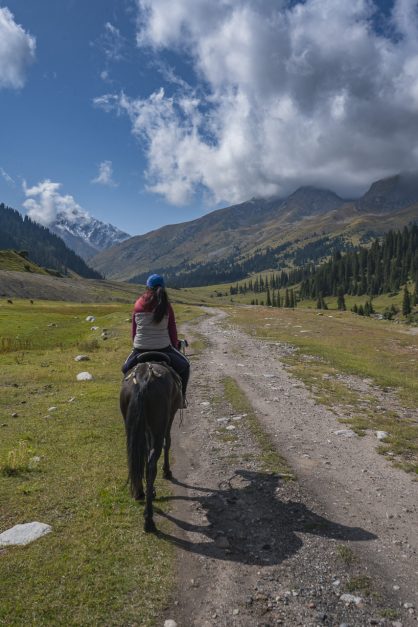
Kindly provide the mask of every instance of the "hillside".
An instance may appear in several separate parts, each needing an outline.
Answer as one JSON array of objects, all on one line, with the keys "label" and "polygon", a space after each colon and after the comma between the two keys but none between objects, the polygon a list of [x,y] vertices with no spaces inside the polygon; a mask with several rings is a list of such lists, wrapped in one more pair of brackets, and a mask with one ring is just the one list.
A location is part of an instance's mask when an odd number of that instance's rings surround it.
[{"label": "hillside", "polygon": [[0,203],[0,249],[13,249],[19,251],[25,251],[27,257],[37,265],[54,270],[65,275],[71,271],[85,278],[102,278],[99,273],[88,266],[85,261],[72,250],[68,248],[62,239],[26,216],[24,217],[17,211]]},{"label": "hillside", "polygon": [[46,270],[26,258],[24,254],[20,254],[13,250],[0,250],[0,270],[4,270],[22,272],[26,272],[40,274],[48,274]]},{"label": "hillside", "polygon": [[253,272],[301,264],[300,260],[318,262],[325,258],[337,247],[342,250],[349,250],[352,245],[367,241],[394,228],[400,228],[418,218],[418,187],[410,177],[398,175],[375,183],[361,199],[346,201],[333,192],[312,187],[302,187],[286,198],[256,199],[215,211],[193,221],[163,227],[146,234],[131,238],[93,257],[90,262],[94,268],[110,278],[124,280],[143,281],[150,270],[164,272],[170,279],[170,283],[179,287],[209,284],[238,280]]}]

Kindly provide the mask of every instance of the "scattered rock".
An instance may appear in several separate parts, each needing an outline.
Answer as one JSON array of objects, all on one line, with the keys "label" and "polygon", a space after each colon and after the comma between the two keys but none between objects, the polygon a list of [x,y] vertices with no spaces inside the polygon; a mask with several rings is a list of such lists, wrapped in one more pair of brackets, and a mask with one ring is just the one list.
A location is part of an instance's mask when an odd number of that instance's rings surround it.
[{"label": "scattered rock", "polygon": [[235,608],[232,613],[235,617],[236,616],[239,614],[239,609],[237,608]]},{"label": "scattered rock", "polygon": [[375,434],[378,440],[382,440],[386,438],[389,434],[387,432],[383,431],[376,431]]},{"label": "scattered rock", "polygon": [[100,328],[97,326],[92,326],[91,329],[91,331],[96,331]]},{"label": "scattered rock", "polygon": [[0,546],[25,545],[30,543],[51,532],[52,528],[50,525],[34,521],[34,522],[16,525],[0,534]]},{"label": "scattered rock", "polygon": [[75,398],[76,397],[72,397],[67,401],[70,403],[74,402]]},{"label": "scattered rock", "polygon": [[88,322],[95,322],[96,318],[94,316],[88,315],[90,316],[87,316],[85,320]]},{"label": "scattered rock", "polygon": [[93,376],[88,372],[81,372],[77,374],[76,379],[79,381],[88,381],[93,380]]},{"label": "scattered rock", "polygon": [[177,627],[177,622],[175,620],[171,619],[166,619],[164,623],[164,627]]},{"label": "scattered rock", "polygon": [[37,456],[33,456],[29,461],[29,468],[32,469],[36,467],[39,463],[41,461],[41,457]]},{"label": "scattered rock", "polygon": [[335,431],[334,430],[334,434],[339,436],[348,437],[354,437],[357,435],[353,430],[349,429],[344,429]]},{"label": "scattered rock", "polygon": [[10,415],[13,417],[18,417],[18,413],[16,412],[14,412]]},{"label": "scattered rock", "polygon": [[403,605],[404,608],[407,609],[414,609],[414,605],[413,604],[409,602],[405,602]]},{"label": "scattered rock", "polygon": [[352,604],[359,605],[362,603],[363,599],[360,597],[351,594],[345,593],[340,596],[340,600],[348,604]]},{"label": "scattered rock", "polygon": [[51,406],[53,407],[48,408],[48,412],[52,412],[57,410],[57,407],[55,406]]},{"label": "scattered rock", "polygon": [[86,355],[78,355],[73,359],[77,362],[83,361],[87,361],[90,360],[90,357]]}]

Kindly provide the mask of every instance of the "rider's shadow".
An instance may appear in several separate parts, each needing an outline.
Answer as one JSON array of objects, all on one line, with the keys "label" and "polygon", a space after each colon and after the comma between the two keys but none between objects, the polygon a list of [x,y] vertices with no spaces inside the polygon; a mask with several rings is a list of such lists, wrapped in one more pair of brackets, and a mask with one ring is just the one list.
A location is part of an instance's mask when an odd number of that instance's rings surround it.
[{"label": "rider's shadow", "polygon": [[174,480],[175,484],[204,493],[196,496],[173,496],[163,500],[184,500],[194,502],[206,513],[207,525],[198,525],[187,522],[157,508],[154,510],[185,532],[200,533],[205,539],[190,540],[158,530],[159,537],[184,550],[212,558],[258,565],[269,565],[278,564],[298,551],[304,543],[297,533],[307,533],[342,541],[369,541],[378,537],[362,528],[345,526],[327,519],[309,510],[303,503],[280,500],[280,481],[277,477],[263,473],[240,470],[218,490],[187,485]]}]

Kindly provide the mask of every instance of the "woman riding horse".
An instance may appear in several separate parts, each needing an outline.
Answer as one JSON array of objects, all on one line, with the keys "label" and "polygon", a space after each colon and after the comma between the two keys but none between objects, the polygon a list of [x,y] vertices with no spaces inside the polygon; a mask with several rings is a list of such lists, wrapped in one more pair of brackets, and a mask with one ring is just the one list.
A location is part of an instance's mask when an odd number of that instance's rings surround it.
[{"label": "woman riding horse", "polygon": [[124,418],[127,440],[129,479],[132,493],[135,499],[144,499],[143,480],[145,468],[147,481],[144,531],[156,531],[153,516],[152,500],[155,495],[154,484],[157,472],[157,463],[164,445],[164,477],[168,479],[172,477],[169,462],[169,451],[171,443],[170,430],[176,411],[185,406],[185,396],[189,373],[189,362],[172,344],[177,345],[177,333],[174,315],[165,290],[163,278],[158,275],[151,275],[147,282],[147,291],[135,304],[133,323],[134,348],[122,368],[125,375],[120,397],[120,406]]},{"label": "woman riding horse", "polygon": [[142,353],[150,351],[157,351],[168,355],[171,365],[182,379],[183,407],[186,407],[186,392],[190,371],[190,364],[186,357],[178,350],[179,343],[177,335],[177,330],[174,312],[165,289],[163,277],[157,274],[151,274],[147,280],[147,291],[136,301],[132,319],[132,327],[133,349],[122,367],[122,371],[125,375],[138,361],[138,356]]}]

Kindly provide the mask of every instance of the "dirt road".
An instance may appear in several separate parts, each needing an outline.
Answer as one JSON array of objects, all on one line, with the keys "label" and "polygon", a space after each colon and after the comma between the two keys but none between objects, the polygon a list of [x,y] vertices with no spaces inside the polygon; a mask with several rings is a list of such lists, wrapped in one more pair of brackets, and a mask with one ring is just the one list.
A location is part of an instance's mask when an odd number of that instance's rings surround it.
[{"label": "dirt road", "polygon": [[[280,360],[289,350],[288,345],[262,343],[225,324],[224,313],[203,316],[196,330],[207,338],[209,346],[194,363],[189,406],[181,426],[174,426],[175,482],[171,513],[167,516],[172,522],[170,534],[160,534],[177,547],[178,588],[162,620],[174,619],[180,627],[196,625],[290,625],[416,625],[418,605],[418,483],[376,453],[376,437],[358,438],[335,433],[343,429],[335,414],[315,402],[303,385],[288,374]],[[286,476],[265,472],[259,443],[248,425],[246,415],[239,415],[224,397],[224,379],[232,375],[250,400],[259,421],[298,479],[290,482]]]}]

